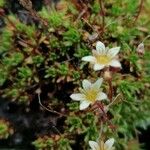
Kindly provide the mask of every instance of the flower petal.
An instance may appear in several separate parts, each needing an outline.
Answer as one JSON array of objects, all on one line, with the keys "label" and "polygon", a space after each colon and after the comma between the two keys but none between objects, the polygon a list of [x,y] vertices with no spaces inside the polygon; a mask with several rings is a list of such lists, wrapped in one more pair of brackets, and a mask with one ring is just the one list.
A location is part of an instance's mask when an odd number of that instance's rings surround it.
[{"label": "flower petal", "polygon": [[93,57],[94,56],[100,55],[96,50],[92,50]]},{"label": "flower petal", "polygon": [[103,92],[99,92],[97,98],[97,100],[101,101],[102,100],[107,99],[107,95]]},{"label": "flower petal", "polygon": [[120,50],[120,47],[115,47],[108,50],[108,55],[112,58],[116,56]]},{"label": "flower petal", "polygon": [[104,65],[98,64],[94,64],[94,70],[97,71],[102,70],[104,67]]},{"label": "flower petal", "polygon": [[92,149],[93,150],[99,150],[100,148],[97,142],[93,141],[89,141],[89,144]]},{"label": "flower petal", "polygon": [[110,66],[115,67],[121,68],[121,63],[117,60],[112,60],[109,64]]},{"label": "flower petal", "polygon": [[93,85],[92,83],[92,88],[98,90],[99,90],[103,81],[103,78],[99,78]]},{"label": "flower petal", "polygon": [[91,103],[85,100],[83,101],[81,101],[80,106],[80,110],[83,110],[87,108],[90,104]]},{"label": "flower petal", "polygon": [[101,54],[105,52],[105,46],[102,42],[98,41],[96,44],[96,51]]},{"label": "flower petal", "polygon": [[70,97],[71,99],[76,101],[85,100],[85,98],[84,94],[78,93],[74,94],[71,94]]},{"label": "flower petal", "polygon": [[96,59],[94,56],[86,56],[82,58],[82,61],[85,61],[93,63],[97,60]]},{"label": "flower petal", "polygon": [[92,87],[90,86],[92,85],[91,82],[85,79],[82,81],[82,83],[83,89],[87,90]]},{"label": "flower petal", "polygon": [[111,150],[112,147],[114,143],[114,138],[112,138],[108,139],[105,143],[105,145],[107,150]]}]

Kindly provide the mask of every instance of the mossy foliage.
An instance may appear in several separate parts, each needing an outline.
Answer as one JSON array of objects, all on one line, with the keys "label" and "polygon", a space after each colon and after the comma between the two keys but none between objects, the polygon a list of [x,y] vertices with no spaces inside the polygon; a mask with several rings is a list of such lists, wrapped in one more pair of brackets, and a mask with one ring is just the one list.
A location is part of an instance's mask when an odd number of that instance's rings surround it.
[{"label": "mossy foliage", "polygon": [[[122,1],[118,0],[115,1],[109,0],[100,4],[98,0],[78,2],[75,0],[62,0],[54,6],[54,4],[43,6],[41,10],[36,12],[28,11],[28,21],[22,22],[15,14],[11,13],[2,15],[5,23],[4,27],[0,29],[0,92],[3,97],[24,105],[28,108],[30,103],[40,94],[48,109],[57,110],[62,113],[63,122],[60,133],[53,135],[49,135],[39,136],[36,140],[31,142],[37,150],[57,149],[61,150],[82,149],[89,149],[88,141],[97,139],[99,135],[99,131],[101,127],[101,117],[91,110],[79,111],[79,104],[71,100],[69,96],[80,86],[82,80],[86,78],[93,80],[93,79],[102,75],[102,72],[94,72],[89,65],[81,60],[82,56],[90,55],[95,47],[95,43],[99,40],[111,47],[118,45],[122,48],[119,57],[122,66],[122,70],[117,70],[112,74],[113,82],[113,88],[114,100],[117,95],[121,95],[118,101],[109,108],[109,120],[115,127],[114,131],[107,122],[103,126],[104,133],[103,138],[110,137],[115,137],[115,146],[117,150],[140,149],[140,145],[136,139],[137,127],[145,128],[148,126],[150,118],[150,106],[149,95],[150,80],[149,76],[150,65],[149,61],[150,57],[149,48],[150,50],[149,37],[144,41],[145,49],[145,54],[141,55],[137,54],[137,46],[148,36],[150,29],[150,25],[149,10],[150,4],[149,0],[145,1],[142,5],[138,0],[126,0]],[[5,1],[0,0],[0,10],[7,6],[9,2],[5,4]],[[107,93],[109,86],[105,81],[103,88]],[[9,133],[4,133],[3,136],[7,137]],[[1,128],[6,128],[5,125],[1,124]]]}]

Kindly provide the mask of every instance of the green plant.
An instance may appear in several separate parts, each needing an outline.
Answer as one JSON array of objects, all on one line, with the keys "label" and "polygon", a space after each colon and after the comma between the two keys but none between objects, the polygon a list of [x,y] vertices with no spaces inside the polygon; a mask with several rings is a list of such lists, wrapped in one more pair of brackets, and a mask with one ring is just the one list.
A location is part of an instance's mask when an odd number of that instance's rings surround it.
[{"label": "green plant", "polygon": [[[111,136],[115,139],[115,146],[117,150],[132,149],[141,149],[135,136],[138,132],[137,127],[145,128],[149,125],[150,115],[149,109],[150,105],[149,98],[149,81],[150,66],[149,62],[150,54],[148,50],[150,41],[148,37],[150,27],[149,24],[149,10],[150,4],[148,0],[142,5],[136,0],[131,1],[127,0],[122,1],[118,0],[114,1],[110,0],[104,2],[96,0],[83,3],[65,0],[56,4],[56,8],[53,7],[50,9],[44,6],[39,12],[33,11],[35,13],[27,12],[31,13],[32,25],[27,22],[27,24],[23,23],[13,14],[7,14],[3,15],[6,26],[0,31],[0,84],[2,97],[8,98],[13,101],[24,104],[26,108],[30,107],[30,103],[36,98],[39,93],[43,96],[43,105],[48,105],[45,109],[53,112],[60,116],[55,120],[62,119],[62,127],[60,135],[46,135],[38,138],[32,143],[37,150],[57,149],[64,150],[69,150],[73,149],[74,145],[78,145],[82,149],[89,149],[88,141],[95,140],[99,137],[104,141]],[[85,88],[77,90],[84,78],[93,81],[100,77],[104,77],[104,83],[102,87],[109,100],[103,101],[93,106],[91,101],[92,108],[80,111],[80,104],[76,102],[71,101],[69,95],[74,92],[80,92],[87,95]],[[82,61],[84,56],[92,55],[99,63],[109,62],[109,55],[100,56],[92,52],[96,45],[96,42],[100,40],[110,47],[120,46],[120,52],[117,60],[121,62],[122,69],[114,68],[112,62],[108,65],[111,65],[110,70],[106,66],[105,70],[97,71],[92,70],[94,61],[90,64]],[[3,120],[0,129],[0,137],[8,137],[9,133],[8,124]],[[137,52],[137,47],[142,42],[145,47],[145,54],[141,55]],[[4,7],[5,1],[0,0],[0,7]],[[103,46],[103,51],[99,50],[102,55],[106,49]],[[42,19],[49,24],[43,25]],[[142,12],[139,8],[143,8]],[[77,141],[78,138],[82,140]]]},{"label": "green plant", "polygon": [[0,0],[0,7],[3,7],[5,5],[5,1],[4,0]]},{"label": "green plant", "polygon": [[1,119],[0,120],[0,139],[6,139],[11,135],[12,135],[14,131],[12,127],[11,127],[9,122],[5,120]]},{"label": "green plant", "polygon": [[1,45],[0,43],[0,55],[4,54],[4,53],[9,51],[11,47],[13,40],[12,38],[13,34],[11,30],[8,30],[7,28],[2,31],[2,36],[1,34],[2,37],[0,41]]}]

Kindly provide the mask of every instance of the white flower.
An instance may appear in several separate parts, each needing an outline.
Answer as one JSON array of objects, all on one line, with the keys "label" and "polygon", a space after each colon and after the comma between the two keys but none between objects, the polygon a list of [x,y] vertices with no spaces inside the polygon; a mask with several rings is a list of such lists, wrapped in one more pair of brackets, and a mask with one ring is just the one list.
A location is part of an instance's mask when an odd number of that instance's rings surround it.
[{"label": "white flower", "polygon": [[84,61],[91,62],[94,66],[94,70],[97,71],[102,69],[107,66],[117,67],[121,68],[121,64],[120,63],[115,57],[118,53],[120,49],[120,47],[116,47],[109,49],[104,47],[106,46],[101,42],[99,40],[96,44],[96,50],[94,50],[92,51],[93,55],[94,56],[86,56],[81,59]]},{"label": "white flower", "polygon": [[89,144],[92,150],[114,150],[113,143],[114,145],[114,140],[115,139],[111,138],[109,139],[104,143],[105,142],[101,141],[98,143],[94,141],[89,141]]},{"label": "white flower", "polygon": [[107,95],[106,94],[102,92],[100,88],[103,80],[101,77],[100,79],[99,79],[94,83],[93,84],[89,81],[85,79],[85,80],[82,81],[82,85],[83,89],[79,89],[80,91],[80,93],[76,93],[71,95],[70,97],[74,100],[76,101],[80,101],[80,110],[86,109],[90,104],[94,104],[97,100],[100,101],[104,99],[107,99]]}]

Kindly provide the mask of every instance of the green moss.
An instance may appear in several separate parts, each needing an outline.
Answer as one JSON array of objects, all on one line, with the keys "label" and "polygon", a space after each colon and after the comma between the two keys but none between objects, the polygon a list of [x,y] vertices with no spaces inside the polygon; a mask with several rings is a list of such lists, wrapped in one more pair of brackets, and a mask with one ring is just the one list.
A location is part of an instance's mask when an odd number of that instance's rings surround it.
[{"label": "green moss", "polygon": [[72,150],[72,148],[71,148],[69,140],[65,138],[61,138],[58,142],[58,149],[61,150]]},{"label": "green moss", "polygon": [[93,4],[91,10],[92,8],[92,12],[96,14],[99,13],[100,13],[100,7],[99,2],[95,0]]},{"label": "green moss", "polygon": [[0,120],[0,139],[7,139],[12,133],[13,135],[13,130],[10,126],[9,122],[5,120],[1,119]]},{"label": "green moss", "polygon": [[33,62],[38,68],[44,61],[44,57],[40,55],[36,55],[38,56],[33,56]]},{"label": "green moss", "polygon": [[38,150],[42,150],[47,147],[47,143],[41,138],[38,139],[31,143],[35,146],[35,148]]},{"label": "green moss", "polygon": [[57,74],[57,70],[53,67],[48,68],[46,69],[46,73],[45,78],[49,78],[50,77],[55,78]]},{"label": "green moss", "polygon": [[1,55],[10,50],[12,45],[13,39],[12,40],[13,33],[10,29],[9,31],[7,28],[3,30],[2,33],[1,37],[2,37],[0,40],[0,44],[1,42],[0,47],[0,55]]},{"label": "green moss", "polygon": [[64,33],[63,34],[63,38],[65,46],[70,46],[74,43],[76,43],[80,41],[80,34],[78,30],[75,28],[71,27],[68,29],[69,30]]},{"label": "green moss", "polygon": [[42,11],[39,13],[42,17],[48,20],[49,24],[53,27],[58,27],[62,25],[63,23],[63,19],[64,13],[59,13],[55,11],[57,10],[54,10],[54,9],[50,11],[43,7]]},{"label": "green moss", "polygon": [[3,61],[2,59],[3,65],[4,65],[9,68],[10,67],[15,67],[20,64],[23,60],[24,59],[24,55],[22,53],[18,52],[14,53],[13,53],[8,57],[4,57]]},{"label": "green moss", "polygon": [[8,126],[5,124],[0,124],[0,135],[4,134],[8,129]]},{"label": "green moss", "polygon": [[79,132],[83,132],[84,130],[83,131],[84,127],[82,121],[83,120],[79,117],[75,116],[71,116],[67,118],[66,122],[69,127],[68,130],[69,128],[69,132],[76,132],[77,129]]},{"label": "green moss", "polygon": [[[148,32],[150,28],[149,21],[149,14],[144,12],[149,12],[150,3],[146,1],[137,21],[133,24],[139,8],[139,3],[135,0],[131,1],[127,0],[122,1],[118,0],[114,1],[110,0],[104,2],[104,27],[102,24],[102,13],[100,8],[99,1],[95,0],[90,2],[88,1],[83,8],[77,4],[64,0],[67,4],[62,6],[59,10],[52,8],[50,9],[43,7],[41,11],[37,13],[48,22],[48,26],[42,26],[38,17],[32,21],[37,20],[37,24],[28,25],[23,23],[14,15],[5,15],[8,17],[5,21],[6,26],[1,29],[0,48],[0,83],[2,96],[11,100],[16,101],[16,103],[29,104],[34,99],[37,92],[37,88],[47,88],[45,96],[45,91],[41,91],[46,100],[52,97],[51,104],[57,110],[63,105],[64,112],[68,115],[62,125],[63,131],[61,137],[58,135],[54,138],[48,136],[40,137],[32,143],[37,150],[54,149],[66,149],[70,150],[72,145],[77,144],[83,149],[88,149],[88,141],[97,139],[99,135],[100,125],[103,121],[103,133],[104,138],[114,137],[116,149],[120,150],[129,149],[130,141],[135,138],[135,128],[138,127],[146,128],[149,124],[150,114],[149,109],[150,105],[149,98],[149,77],[150,69],[149,58],[150,60],[149,45],[150,39],[148,38],[144,41],[145,47],[145,55],[139,56],[136,51],[137,47],[149,33]],[[97,111],[92,112],[90,108],[84,111],[79,111],[79,103],[71,101],[69,95],[77,91],[78,87],[84,78],[94,80],[95,78],[103,76],[103,71],[99,72],[93,71],[87,63],[81,61],[82,57],[87,56],[92,54],[92,50],[95,49],[95,42],[100,40],[110,47],[120,46],[121,50],[119,54],[119,59],[122,64],[122,69],[116,73],[117,69],[112,68],[113,94],[113,101],[118,94],[123,95],[118,102],[113,104],[107,112],[109,121],[105,120],[102,113],[96,115]],[[107,93],[110,87],[104,79],[103,86]],[[8,129],[4,124],[0,128],[2,134]],[[77,142],[76,137],[82,137],[82,141]],[[102,101],[103,105],[108,105],[109,101]],[[1,0],[0,7],[3,7],[5,1]],[[116,127],[115,130],[111,130],[111,125]],[[93,37],[96,33],[97,37]]]},{"label": "green moss", "polygon": [[20,94],[18,89],[12,88],[14,89],[9,90],[11,89],[7,90],[7,96],[11,97],[15,99],[19,97]]},{"label": "green moss", "polygon": [[0,67],[0,86],[2,86],[5,82],[6,81],[8,76],[8,72],[3,68]]},{"label": "green moss", "polygon": [[67,65],[65,64],[61,64],[58,69],[57,72],[61,75],[67,75],[69,71],[69,69]]},{"label": "green moss", "polygon": [[5,4],[5,0],[0,0],[0,7],[3,7]]},{"label": "green moss", "polygon": [[29,67],[25,66],[26,67],[19,67],[18,69],[19,73],[18,71],[18,76],[23,79],[27,79],[32,76],[32,71]]}]

